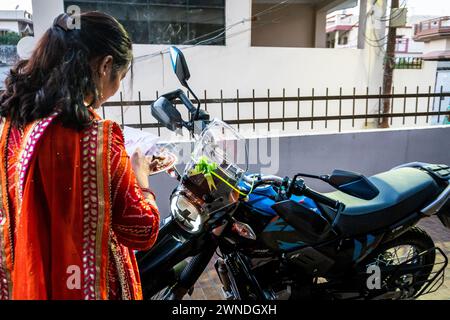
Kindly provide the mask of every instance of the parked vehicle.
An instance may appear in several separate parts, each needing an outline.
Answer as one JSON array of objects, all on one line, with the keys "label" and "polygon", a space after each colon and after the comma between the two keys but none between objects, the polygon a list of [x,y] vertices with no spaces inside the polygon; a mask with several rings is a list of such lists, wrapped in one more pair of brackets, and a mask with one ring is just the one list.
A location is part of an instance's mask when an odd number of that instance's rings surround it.
[{"label": "parked vehicle", "polygon": [[[416,226],[420,220],[437,215],[446,227],[450,229],[450,168],[446,165],[410,163],[370,177],[348,171],[336,170],[329,175],[318,176],[300,173],[291,178],[247,173],[246,165],[237,165],[228,154],[241,138],[235,130],[222,121],[209,119],[209,115],[198,106],[194,106],[181,89],[162,96],[152,105],[152,113],[158,121],[172,131],[185,127],[195,136],[194,153],[184,172],[175,174],[180,183],[170,196],[171,216],[163,222],[157,242],[152,249],[137,254],[146,299],[181,299],[192,291],[194,285],[213,257],[217,257],[215,265],[226,299],[259,300],[317,298],[324,299],[411,299],[434,290],[442,283],[444,271],[448,261],[443,251],[436,246],[428,234]],[[196,97],[187,83],[190,74],[182,52],[172,46],[171,57],[174,70],[181,83]],[[318,193],[305,184],[303,177],[321,179],[337,190],[330,193]],[[180,100],[189,112],[190,120],[184,120],[175,105],[175,100]]]}]

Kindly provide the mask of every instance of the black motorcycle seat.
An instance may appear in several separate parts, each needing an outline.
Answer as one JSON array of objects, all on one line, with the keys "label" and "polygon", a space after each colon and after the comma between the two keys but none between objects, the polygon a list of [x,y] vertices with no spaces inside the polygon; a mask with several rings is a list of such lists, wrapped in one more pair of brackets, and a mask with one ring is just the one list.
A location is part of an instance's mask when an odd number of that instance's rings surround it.
[{"label": "black motorcycle seat", "polygon": [[339,191],[323,194],[329,197],[339,201],[345,204],[345,209],[336,218],[334,225],[343,233],[347,235],[354,235],[363,234],[387,227],[405,218],[420,209],[427,204],[437,195],[439,188],[437,184],[431,176],[422,170],[414,168],[400,168],[378,174],[368,178],[380,191],[376,197],[370,200],[366,200],[355,197]]}]

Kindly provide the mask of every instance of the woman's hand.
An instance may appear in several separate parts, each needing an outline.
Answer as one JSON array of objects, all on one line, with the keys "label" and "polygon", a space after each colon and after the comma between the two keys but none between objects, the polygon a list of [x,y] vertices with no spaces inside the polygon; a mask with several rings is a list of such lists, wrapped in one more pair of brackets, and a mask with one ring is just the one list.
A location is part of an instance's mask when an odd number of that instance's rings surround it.
[{"label": "woman's hand", "polygon": [[150,166],[148,161],[145,156],[139,148],[133,153],[133,154],[131,158],[131,164],[136,177],[138,183],[141,188],[149,188],[149,182],[148,178],[151,172]]}]

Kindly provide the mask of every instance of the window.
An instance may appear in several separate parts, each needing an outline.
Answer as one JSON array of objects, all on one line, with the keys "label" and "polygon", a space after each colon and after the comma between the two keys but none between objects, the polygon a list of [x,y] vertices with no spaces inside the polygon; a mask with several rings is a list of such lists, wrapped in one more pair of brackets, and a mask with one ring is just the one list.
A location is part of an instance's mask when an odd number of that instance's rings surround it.
[{"label": "window", "polygon": [[347,31],[343,31],[342,34],[340,31],[338,38],[338,44],[341,45],[347,45],[348,43],[348,36],[346,35]]},{"label": "window", "polygon": [[97,10],[110,14],[120,21],[128,31],[134,43],[139,44],[193,44],[216,45],[225,45],[225,34],[221,34],[225,31],[225,0],[131,0],[125,1],[103,0],[74,0],[64,2],[66,8],[71,5],[76,5],[80,7],[82,12]]},{"label": "window", "polygon": [[402,36],[398,36],[396,37],[395,52],[400,53],[407,53],[408,51],[409,43],[409,39]]},{"label": "window", "polygon": [[335,42],[336,32],[328,32],[326,36],[326,47],[329,48],[334,48],[335,46]]}]

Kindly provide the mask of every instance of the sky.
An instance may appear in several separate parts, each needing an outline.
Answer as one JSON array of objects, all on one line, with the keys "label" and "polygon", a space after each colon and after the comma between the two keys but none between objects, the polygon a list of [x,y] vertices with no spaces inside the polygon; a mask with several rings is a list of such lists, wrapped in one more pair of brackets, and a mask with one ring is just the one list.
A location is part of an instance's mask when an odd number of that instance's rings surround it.
[{"label": "sky", "polygon": [[0,10],[14,10],[18,4],[19,6],[19,10],[26,10],[30,12],[32,12],[32,9],[31,0],[0,0]]},{"label": "sky", "polygon": [[[450,15],[450,0],[406,0],[407,8],[408,6],[409,15],[429,15],[446,16]],[[399,2],[402,4],[402,1]]]},{"label": "sky", "polygon": [[[450,15],[450,0],[404,0],[400,0],[400,5],[404,1],[407,3],[408,9],[410,15],[432,15],[443,16]],[[32,12],[31,0],[0,0],[0,10],[13,10],[18,4],[20,9],[24,9],[30,12]]]}]

